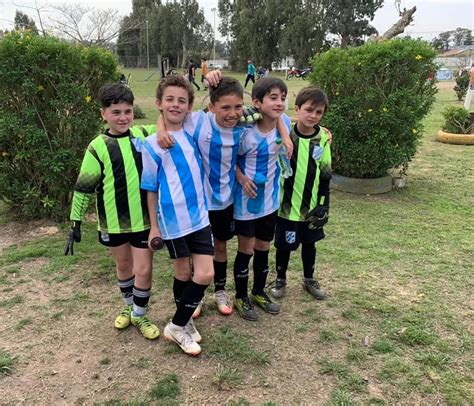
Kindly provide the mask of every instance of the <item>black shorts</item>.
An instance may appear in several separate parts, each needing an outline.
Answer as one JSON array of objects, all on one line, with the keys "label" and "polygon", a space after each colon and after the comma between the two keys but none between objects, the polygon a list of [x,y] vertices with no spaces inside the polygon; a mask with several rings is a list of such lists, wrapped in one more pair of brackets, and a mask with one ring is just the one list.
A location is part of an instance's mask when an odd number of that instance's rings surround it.
[{"label": "black shorts", "polygon": [[249,220],[235,220],[235,234],[240,235],[246,237],[254,237],[260,240],[268,242],[272,241],[274,237],[275,233],[275,227],[277,216],[278,210],[272,213],[260,218]]},{"label": "black shorts", "polygon": [[314,243],[324,238],[325,236],[323,229],[318,229],[310,230],[308,227],[309,222],[301,221],[294,221],[278,217],[276,227],[274,244],[277,249],[281,249],[289,251],[294,251],[299,247],[300,243],[305,244]]},{"label": "black shorts", "polygon": [[136,248],[141,248],[145,249],[148,248],[148,238],[150,230],[148,229],[140,232],[126,233],[114,234],[116,233],[109,233],[101,231],[98,232],[98,239],[101,244],[108,247],[117,247],[127,243]]},{"label": "black shorts", "polygon": [[233,238],[234,234],[235,224],[233,217],[234,207],[235,206],[231,205],[223,210],[209,210],[209,218],[213,235],[215,239],[222,241],[227,241]]},{"label": "black shorts", "polygon": [[211,230],[210,226],[207,226],[202,229],[182,237],[170,240],[165,240],[166,245],[171,259],[177,259],[191,256],[191,254],[214,255],[214,248]]}]

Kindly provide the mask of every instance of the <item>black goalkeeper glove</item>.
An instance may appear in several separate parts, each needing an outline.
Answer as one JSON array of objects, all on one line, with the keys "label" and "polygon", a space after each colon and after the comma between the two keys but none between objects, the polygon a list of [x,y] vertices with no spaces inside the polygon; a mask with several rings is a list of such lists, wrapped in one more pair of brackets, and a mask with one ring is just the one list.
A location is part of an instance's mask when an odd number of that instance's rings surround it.
[{"label": "black goalkeeper glove", "polygon": [[251,106],[253,107],[244,107],[243,112],[243,114],[240,120],[239,124],[244,125],[249,125],[253,124],[262,119],[262,116],[255,107]]},{"label": "black goalkeeper glove", "polygon": [[306,221],[309,221],[308,227],[310,230],[319,229],[323,227],[328,221],[329,211],[329,206],[315,206],[317,207],[310,211],[306,217]]},{"label": "black goalkeeper glove", "polygon": [[64,255],[68,255],[69,252],[71,254],[69,255],[74,255],[74,242],[80,242],[81,240],[81,221],[73,221],[71,225],[71,229],[69,233],[66,246],[64,251]]}]

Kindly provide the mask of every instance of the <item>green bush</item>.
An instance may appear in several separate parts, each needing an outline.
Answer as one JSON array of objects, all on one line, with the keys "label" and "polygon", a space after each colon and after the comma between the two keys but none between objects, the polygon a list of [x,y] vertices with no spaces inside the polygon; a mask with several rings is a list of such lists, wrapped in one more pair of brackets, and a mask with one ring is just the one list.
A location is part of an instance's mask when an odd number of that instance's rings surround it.
[{"label": "green bush", "polygon": [[17,215],[24,219],[50,217],[59,220],[66,218],[69,210],[70,197],[87,143],[98,133],[102,123],[96,98],[99,89],[105,82],[118,80],[116,59],[110,52],[97,48],[72,45],[52,37],[33,36],[28,33],[11,33],[0,42],[0,159],[0,195]]},{"label": "green bush", "polygon": [[462,73],[455,78],[456,85],[453,88],[459,101],[463,100],[463,99],[466,95],[469,86],[470,80],[470,73],[467,71],[462,71]]},{"label": "green bush", "polygon": [[134,119],[141,119],[146,118],[146,114],[145,113],[138,104],[134,104],[133,109],[134,115]]},{"label": "green bush", "polygon": [[334,171],[341,175],[358,178],[374,178],[385,176],[391,169],[408,163],[414,155],[422,132],[422,119],[427,114],[435,99],[436,87],[433,81],[426,80],[435,67],[433,60],[436,53],[427,43],[418,40],[403,39],[369,43],[360,47],[345,49],[334,49],[313,58],[313,72],[310,77],[311,82],[325,90],[329,99],[329,108],[322,122],[334,133],[333,152]]},{"label": "green bush", "polygon": [[471,132],[471,128],[470,113],[464,107],[456,106],[447,106],[444,111],[443,114],[445,120],[445,124],[443,125],[442,129],[447,132],[457,134],[468,134]]}]

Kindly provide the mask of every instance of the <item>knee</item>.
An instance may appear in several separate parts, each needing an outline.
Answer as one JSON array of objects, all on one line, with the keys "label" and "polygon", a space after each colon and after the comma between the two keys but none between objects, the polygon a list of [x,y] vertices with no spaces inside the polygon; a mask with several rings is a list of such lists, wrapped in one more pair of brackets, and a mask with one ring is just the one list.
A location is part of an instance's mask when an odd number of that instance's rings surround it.
[{"label": "knee", "polygon": [[125,259],[116,260],[116,265],[117,271],[122,272],[128,272],[133,270],[133,260],[130,258],[123,258]]},{"label": "knee", "polygon": [[270,248],[270,242],[260,240],[256,240],[254,245],[255,249],[259,250],[260,251],[268,251]]},{"label": "knee", "polygon": [[214,249],[216,258],[217,256],[221,257],[227,254],[227,250],[226,243],[225,241],[221,241],[215,240],[215,242]]}]

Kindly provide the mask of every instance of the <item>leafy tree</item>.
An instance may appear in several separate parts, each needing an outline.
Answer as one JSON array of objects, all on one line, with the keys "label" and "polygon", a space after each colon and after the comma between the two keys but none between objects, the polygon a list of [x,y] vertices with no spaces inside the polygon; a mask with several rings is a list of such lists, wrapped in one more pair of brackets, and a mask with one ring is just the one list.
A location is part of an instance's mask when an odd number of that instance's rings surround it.
[{"label": "leafy tree", "polygon": [[370,21],[372,21],[376,11],[383,5],[383,0],[334,0],[329,2],[326,17],[329,24],[329,31],[339,36],[341,40],[341,47],[344,48],[352,44],[359,44],[362,37],[376,33],[375,28],[370,25]]},{"label": "leafy tree", "polygon": [[[172,65],[177,66],[186,64],[189,57],[193,56],[199,58],[204,55],[209,56],[209,51],[212,47],[212,27],[205,19],[204,14],[197,1],[193,0],[170,1],[163,4],[159,1],[145,0],[133,0],[132,7],[133,12],[123,20],[117,43],[117,49],[121,62],[126,66],[146,66],[146,42],[148,37],[150,64],[156,67],[158,55],[169,58]],[[148,22],[148,34],[146,30],[146,22]],[[196,55],[190,55],[191,50]]]},{"label": "leafy tree", "polygon": [[325,48],[325,38],[328,27],[328,21],[326,17],[327,8],[324,1],[316,0],[291,0],[286,2],[287,4],[285,12],[287,24],[285,26],[282,37],[282,53],[293,56],[295,60],[296,65],[302,67],[308,65],[311,58]]},{"label": "leafy tree", "polygon": [[15,30],[19,31],[23,31],[28,30],[32,33],[34,34],[38,34],[38,29],[37,29],[35,21],[26,14],[18,10],[16,10],[14,22],[15,22]]},{"label": "leafy tree", "polygon": [[456,30],[452,31],[452,37],[454,46],[472,45],[472,31],[469,29],[457,27]]},{"label": "leafy tree", "polygon": [[451,40],[452,31],[445,31],[447,32],[443,32],[438,35],[439,41],[441,42],[443,51],[447,51],[449,49]]}]

